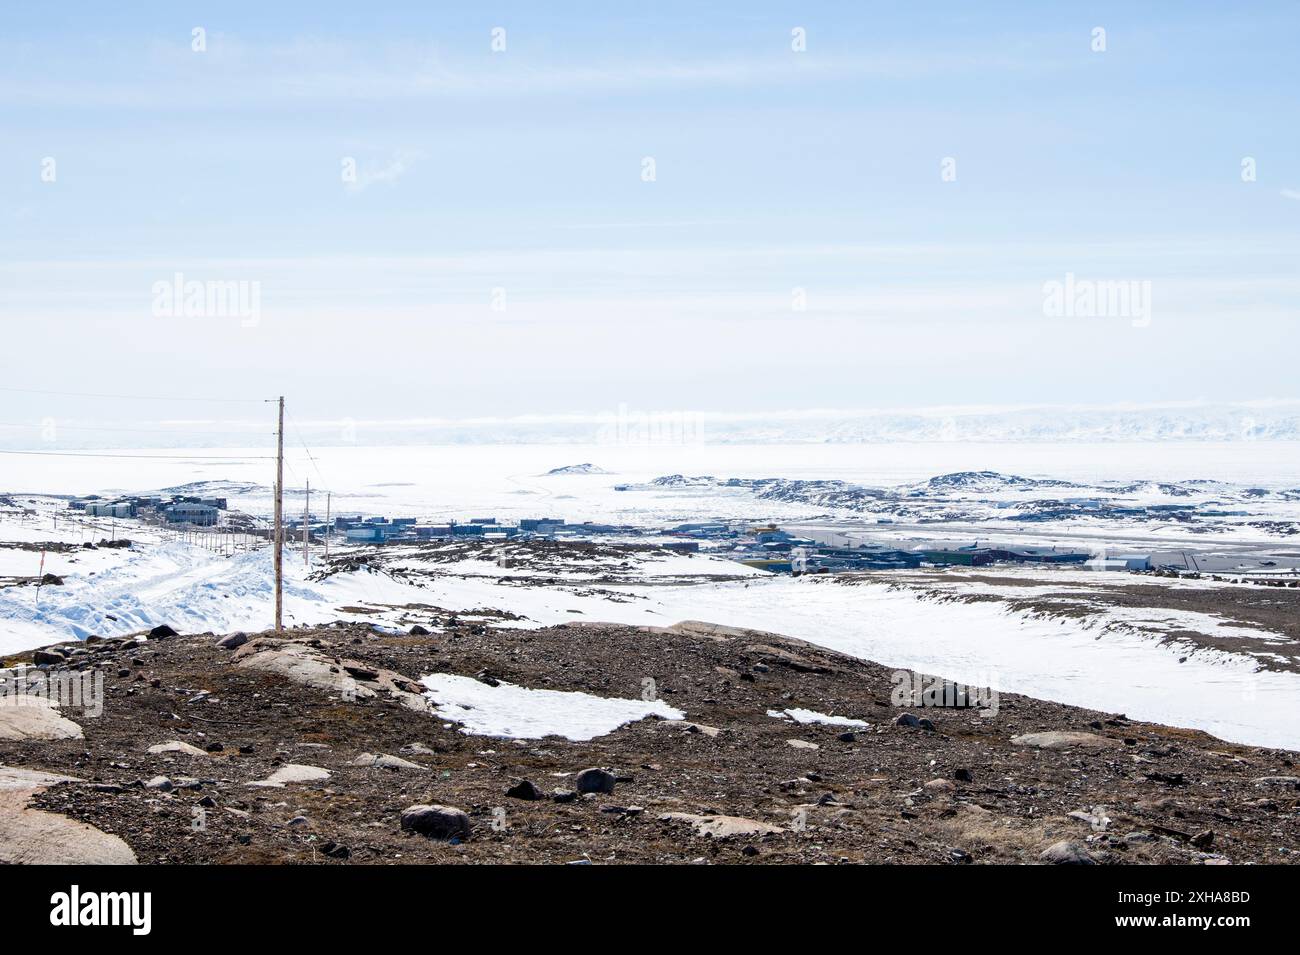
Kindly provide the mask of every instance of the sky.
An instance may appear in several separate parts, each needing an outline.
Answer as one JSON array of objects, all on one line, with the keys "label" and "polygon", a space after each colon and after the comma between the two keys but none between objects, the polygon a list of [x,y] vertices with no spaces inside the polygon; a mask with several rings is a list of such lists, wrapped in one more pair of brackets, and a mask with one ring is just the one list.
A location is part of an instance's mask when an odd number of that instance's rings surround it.
[{"label": "sky", "polygon": [[1229,402],[1296,399],[1295,356],[1300,350],[1300,58],[1294,56],[1300,5],[1284,3],[686,3],[580,3],[176,3],[13,5],[0,41],[0,390],[0,445],[49,445],[49,424],[124,429],[122,442],[148,443],[148,425],[195,420],[208,430],[265,415],[260,399],[285,393],[299,421],[580,419],[622,408],[740,414],[967,405]]}]

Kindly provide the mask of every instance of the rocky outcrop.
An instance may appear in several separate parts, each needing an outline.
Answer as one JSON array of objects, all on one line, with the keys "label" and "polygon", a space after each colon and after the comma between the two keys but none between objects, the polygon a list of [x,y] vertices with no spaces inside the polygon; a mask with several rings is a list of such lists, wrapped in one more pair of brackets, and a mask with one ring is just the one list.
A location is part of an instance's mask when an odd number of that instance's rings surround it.
[{"label": "rocky outcrop", "polygon": [[258,637],[238,648],[231,657],[231,662],[238,667],[278,674],[303,685],[339,694],[346,699],[371,699],[385,695],[397,700],[409,708],[423,712],[429,711],[421,686],[392,670],[375,669],[357,661],[332,656],[307,642]]},{"label": "rocky outcrop", "polygon": [[46,698],[24,695],[0,696],[0,741],[80,739],[84,737],[82,729],[77,723],[62,716],[56,706]]},{"label": "rocky outcrop", "polygon": [[27,807],[33,796],[56,784],[78,781],[72,778],[20,768],[0,766],[0,864],[67,865],[134,865],[137,860],[129,846],[120,838],[62,815]]}]

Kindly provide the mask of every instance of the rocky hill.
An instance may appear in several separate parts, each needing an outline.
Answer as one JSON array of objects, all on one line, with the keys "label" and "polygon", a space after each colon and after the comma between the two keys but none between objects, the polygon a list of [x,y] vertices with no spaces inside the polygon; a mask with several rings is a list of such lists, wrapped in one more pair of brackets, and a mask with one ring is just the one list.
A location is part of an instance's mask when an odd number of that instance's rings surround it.
[{"label": "rocky hill", "polygon": [[1292,753],[1233,745],[1198,733],[1003,693],[990,716],[971,709],[895,706],[896,671],[771,634],[683,622],[667,629],[591,624],[524,630],[465,624],[439,634],[388,635],[357,623],[249,636],[167,635],[72,644],[6,660],[40,665],[9,677],[8,687],[60,672],[105,674],[99,715],[11,695],[0,703],[0,862],[91,861],[158,863],[928,863],[1214,864],[1300,861],[1300,776]]}]

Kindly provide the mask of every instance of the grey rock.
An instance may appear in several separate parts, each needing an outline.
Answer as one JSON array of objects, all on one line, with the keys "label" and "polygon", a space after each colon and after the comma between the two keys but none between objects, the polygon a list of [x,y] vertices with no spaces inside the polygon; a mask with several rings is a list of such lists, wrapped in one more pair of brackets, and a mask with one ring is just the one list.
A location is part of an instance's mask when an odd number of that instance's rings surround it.
[{"label": "grey rock", "polygon": [[539,801],[543,799],[544,795],[540,789],[530,780],[526,779],[509,788],[506,792],[507,797],[528,801]]},{"label": "grey rock", "polygon": [[404,810],[401,816],[401,828],[432,838],[445,840],[458,839],[463,841],[469,839],[471,834],[471,825],[468,815],[457,808],[437,805],[415,805]]},{"label": "grey rock", "polygon": [[249,638],[246,633],[241,632],[237,632],[224,637],[216,642],[215,646],[220,649],[235,650],[249,642]]},{"label": "grey rock", "polygon": [[1018,746],[1051,750],[1073,748],[1099,749],[1120,745],[1118,741],[1091,733],[1072,731],[1057,732],[1053,731],[1027,734],[1011,737],[1011,744]]},{"label": "grey rock", "polygon": [[1040,859],[1047,863],[1061,865],[1096,865],[1095,861],[1083,846],[1076,842],[1065,840],[1054,843],[1040,854]]},{"label": "grey rock", "polygon": [[428,768],[398,757],[386,754],[377,754],[364,753],[351,762],[353,766],[378,768],[396,771],[409,771],[426,772]]},{"label": "grey rock", "polygon": [[575,787],[578,793],[583,794],[590,793],[611,794],[614,790],[616,779],[614,775],[606,770],[598,768],[589,768],[579,773],[575,781]]},{"label": "grey rock", "polygon": [[934,724],[928,719],[920,718],[910,713],[904,713],[897,718],[896,725],[904,727],[915,728],[919,728],[931,732],[935,730]]}]

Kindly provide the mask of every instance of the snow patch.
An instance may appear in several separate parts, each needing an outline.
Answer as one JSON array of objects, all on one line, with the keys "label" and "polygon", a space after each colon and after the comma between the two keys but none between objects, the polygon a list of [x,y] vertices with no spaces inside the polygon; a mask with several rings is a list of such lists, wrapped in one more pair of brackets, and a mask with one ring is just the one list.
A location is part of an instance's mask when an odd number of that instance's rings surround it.
[{"label": "snow patch", "polygon": [[824,714],[801,708],[791,708],[784,710],[767,710],[767,716],[776,718],[792,720],[797,723],[804,724],[821,724],[862,729],[869,728],[870,724],[864,721]]},{"label": "snow patch", "polygon": [[587,741],[612,732],[625,724],[654,715],[670,720],[683,720],[686,714],[659,701],[649,702],[635,699],[603,698],[580,692],[532,689],[503,682],[493,687],[472,678],[449,674],[434,674],[423,678],[435,714],[444,719],[460,724],[465,734],[515,739],[539,739],[549,736],[558,736],[574,741]]}]

